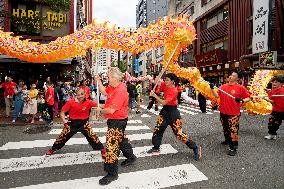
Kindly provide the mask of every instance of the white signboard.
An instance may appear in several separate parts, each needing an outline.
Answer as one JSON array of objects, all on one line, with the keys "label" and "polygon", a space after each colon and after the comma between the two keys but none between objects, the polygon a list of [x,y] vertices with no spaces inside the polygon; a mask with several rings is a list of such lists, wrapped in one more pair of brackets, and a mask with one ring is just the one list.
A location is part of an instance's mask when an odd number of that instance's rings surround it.
[{"label": "white signboard", "polygon": [[267,51],[269,50],[268,46],[269,32],[269,13],[270,15],[269,6],[269,1],[271,0],[254,0],[253,9],[253,38],[252,42],[253,54]]}]

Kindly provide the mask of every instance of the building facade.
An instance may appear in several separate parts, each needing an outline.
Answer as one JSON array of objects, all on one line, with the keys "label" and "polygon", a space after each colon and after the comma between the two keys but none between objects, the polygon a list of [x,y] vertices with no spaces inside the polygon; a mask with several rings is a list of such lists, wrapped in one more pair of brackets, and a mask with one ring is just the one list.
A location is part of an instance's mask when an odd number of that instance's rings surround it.
[{"label": "building facade", "polygon": [[[60,37],[68,35],[75,32],[78,28],[80,23],[80,15],[76,12],[80,9],[77,7],[81,4],[84,9],[84,17],[81,17],[86,24],[92,21],[92,0],[80,0],[70,1],[70,5],[65,9],[56,10],[49,4],[45,4],[38,1],[12,0],[0,0],[0,7],[1,15],[0,24],[1,28],[6,32],[13,32],[15,35],[20,36],[24,39],[29,39],[41,43],[48,43]],[[4,55],[0,55],[0,77],[2,81],[4,77],[8,75],[13,77],[16,81],[19,79],[24,79],[28,83],[33,82],[36,80],[44,80],[51,75],[55,82],[60,79],[71,78],[75,78],[79,73],[78,68],[76,72],[76,66],[79,62],[75,59],[62,60],[55,63],[39,64],[26,62],[10,57]]]},{"label": "building facade", "polygon": [[102,48],[100,49],[99,49],[96,55],[96,59],[97,58],[96,62],[98,65],[98,73],[106,74],[108,67],[110,67],[112,64],[117,62],[118,60],[118,52],[116,50],[110,49]]},{"label": "building facade", "polygon": [[[253,19],[253,0],[207,0],[183,1],[171,0],[169,3],[169,13],[174,16],[185,15],[189,16],[189,20],[193,21],[197,34],[197,40],[194,41],[192,46],[188,47],[188,52],[185,54],[190,54],[194,63],[200,70],[203,77],[215,83],[222,84],[232,71],[235,71],[240,69],[245,71],[250,75],[254,69],[258,69],[253,66],[255,62],[259,61],[259,55],[252,53]],[[271,49],[273,51],[277,51],[278,57],[277,61],[280,63],[283,62],[283,47],[284,43],[283,34],[284,33],[283,28],[284,24],[283,19],[283,9],[284,11],[283,1],[279,0],[272,0],[271,20],[272,24],[271,31],[271,38],[272,42]],[[249,83],[249,76],[245,76],[245,84]]]},{"label": "building facade", "polygon": [[[138,4],[136,7],[136,24],[137,28],[142,27],[147,27],[150,23],[155,24],[157,23],[158,19],[162,19],[164,17],[168,15],[168,1],[166,0],[139,0]],[[162,67],[161,63],[163,62],[164,48],[160,47],[156,49],[151,49],[136,56],[138,60],[138,69],[135,75],[138,76],[145,76],[148,74],[155,73],[160,71]]]},{"label": "building facade", "polygon": [[158,18],[161,18],[168,15],[168,1],[166,0],[139,0],[138,4],[136,7],[136,26],[137,28],[142,27],[147,27],[149,23],[153,23],[154,24],[157,22]]}]

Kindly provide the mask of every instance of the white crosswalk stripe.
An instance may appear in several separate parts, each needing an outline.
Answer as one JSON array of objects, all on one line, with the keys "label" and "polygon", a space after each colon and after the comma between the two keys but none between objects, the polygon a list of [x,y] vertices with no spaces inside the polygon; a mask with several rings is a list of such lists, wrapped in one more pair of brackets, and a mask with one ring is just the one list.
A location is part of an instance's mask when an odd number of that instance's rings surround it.
[{"label": "white crosswalk stripe", "polygon": [[[179,105],[179,107],[186,109],[193,110],[191,111],[196,111],[200,113],[201,113],[201,110],[190,107],[189,106]],[[207,110],[206,114],[212,114],[214,113],[210,112],[210,110]]]},{"label": "white crosswalk stripe", "polygon": [[[47,140],[41,140],[27,141],[13,142],[9,142],[4,145],[0,147],[0,151],[3,150],[20,149],[24,149],[41,147],[45,147],[52,146],[55,140],[56,139],[51,139]],[[152,133],[142,133],[144,134],[139,134],[127,135],[127,138],[131,141],[139,140],[150,139],[152,138]],[[88,141],[84,138],[72,138],[64,145],[86,144],[88,144]],[[99,137],[99,140],[103,143],[105,143],[105,137]]]},{"label": "white crosswalk stripe", "polygon": [[206,180],[209,179],[192,164],[183,164],[181,165],[147,170],[139,171],[135,172],[123,173],[119,175],[119,179],[106,186],[101,186],[98,184],[100,177],[96,177],[80,179],[49,183],[29,186],[23,187],[18,187],[18,189],[40,189],[61,188],[65,188],[67,185],[69,189],[79,189],[77,188],[92,189],[94,188],[99,189],[107,188],[110,189],[118,189],[122,188],[133,189],[138,189],[147,188],[156,189],[163,188],[195,182]]},{"label": "white crosswalk stripe", "polygon": [[[84,151],[72,153],[72,145],[88,145],[87,140],[83,137],[77,138],[73,137],[65,144],[70,146],[67,154],[65,150],[59,150],[56,154],[49,156],[42,154],[42,150],[34,151],[32,156],[27,155],[26,150],[29,152],[35,148],[40,148],[51,147],[56,139],[52,138],[62,132],[56,125],[46,136],[51,137],[45,140],[36,140],[12,142],[8,142],[0,147],[1,154],[11,150],[12,157],[4,159],[0,159],[0,173],[9,175],[5,177],[15,177],[19,174],[30,172],[30,174],[44,172],[50,168],[58,170],[64,169],[65,166],[81,166],[89,164],[102,164],[103,160],[99,151]],[[31,182],[24,182],[26,187],[19,183],[11,187],[22,189],[66,188],[67,185],[69,189],[86,188],[113,188],[117,189],[124,188],[134,189],[141,188],[168,188],[173,186],[177,186],[195,182],[208,180],[208,178],[192,164],[184,164],[180,165],[170,165],[153,169],[146,168],[145,170],[141,169],[139,165],[133,172],[122,172],[128,169],[123,169],[117,180],[106,186],[99,185],[99,180],[103,176],[91,177],[81,177],[77,179],[73,177],[74,180],[69,180],[63,177],[53,182],[50,180],[37,181],[36,179]],[[125,134],[130,141],[136,141],[137,146],[133,146],[133,152],[138,159],[143,157],[144,161],[151,161],[151,156],[155,155],[146,152],[153,147],[149,145],[154,133],[150,132],[150,127],[146,125],[140,120],[129,120],[127,124],[134,124],[126,126],[126,130],[136,134]],[[162,144],[160,150],[160,156],[170,156],[179,152],[170,144]],[[108,131],[106,125],[95,127],[93,132],[99,133]],[[99,138],[102,143],[105,143],[105,136]],[[148,140],[147,146],[140,140]],[[118,159],[125,159],[122,155]],[[57,125],[62,127],[62,124],[55,124]],[[104,172],[98,175],[104,175]],[[183,110],[189,112],[189,110]]]},{"label": "white crosswalk stripe", "polygon": [[[130,125],[126,127],[126,131],[130,131],[145,130],[150,129],[149,127],[145,125],[141,126],[134,126]],[[103,128],[93,128],[93,130],[95,133],[106,132],[107,132],[107,128],[105,127]],[[60,134],[62,130],[63,129],[53,129],[47,134]]]},{"label": "white crosswalk stripe", "polygon": [[[128,122],[126,123],[131,124],[140,124],[143,122],[140,120],[128,120]],[[106,120],[97,120],[99,121],[94,121],[90,122],[90,123],[95,125],[99,123],[106,123]],[[63,123],[55,123],[51,126],[55,127],[53,126],[58,127],[63,127]]]},{"label": "white crosswalk stripe", "polygon": [[[200,113],[201,115],[201,110],[199,108],[192,105],[186,104],[180,104],[182,105],[178,105],[178,110],[180,111],[180,115],[184,116],[188,115],[193,116],[191,115],[196,115]],[[219,113],[219,111],[213,111],[209,108],[207,107],[206,113],[204,114],[211,115],[215,113]],[[155,115],[159,115],[159,112],[154,110],[155,109],[151,109],[149,110],[148,111],[148,112],[153,114]],[[147,110],[147,106],[143,105],[141,105],[141,108],[145,109],[146,110]],[[159,107],[158,105],[159,110],[163,109],[162,108],[161,104]],[[143,117],[148,117],[148,116],[140,116]],[[150,117],[152,116],[149,116],[149,118]]]},{"label": "white crosswalk stripe", "polygon": [[[90,163],[103,162],[99,151],[92,151],[90,152],[71,153],[63,154],[55,154],[51,156],[36,156],[16,158],[5,159],[1,159],[0,172],[7,172],[24,170],[40,168],[51,167],[81,164]],[[151,149],[152,146],[145,146],[133,148],[133,151],[137,158],[142,157],[152,156],[152,154],[147,154],[147,150]],[[172,154],[178,152],[169,144],[161,144],[161,150],[160,154]]]}]

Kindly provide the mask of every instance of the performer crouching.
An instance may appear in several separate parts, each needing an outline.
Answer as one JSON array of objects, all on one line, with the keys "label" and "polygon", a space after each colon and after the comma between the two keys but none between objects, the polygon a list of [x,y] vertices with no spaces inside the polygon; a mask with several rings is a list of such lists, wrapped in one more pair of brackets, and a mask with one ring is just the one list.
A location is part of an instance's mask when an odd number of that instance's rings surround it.
[{"label": "performer crouching", "polygon": [[131,164],[136,160],[136,156],[133,154],[133,150],[131,145],[128,140],[124,134],[126,127],[128,119],[128,94],[126,86],[122,81],[123,75],[120,70],[116,67],[110,67],[107,74],[109,85],[106,89],[102,84],[101,79],[97,74],[96,79],[98,80],[99,88],[101,93],[107,96],[106,103],[102,109],[98,109],[98,113],[104,114],[104,116],[107,120],[108,129],[106,139],[106,157],[104,163],[104,169],[108,174],[101,179],[98,182],[102,185],[106,185],[110,183],[118,178],[118,158],[121,149],[123,154],[127,159],[122,162],[120,166],[127,166]]},{"label": "performer crouching", "polygon": [[201,148],[185,134],[182,130],[182,119],[179,111],[177,108],[177,101],[178,91],[176,86],[178,81],[177,77],[172,73],[168,73],[165,77],[165,82],[161,82],[160,91],[164,91],[164,99],[159,98],[156,94],[152,91],[150,95],[157,99],[158,103],[164,104],[157,119],[157,123],[155,127],[152,139],[152,144],[155,146],[146,153],[160,154],[160,147],[163,135],[168,125],[170,125],[174,134],[176,135],[177,139],[182,141],[184,143],[191,149],[193,149],[194,155],[194,160],[199,160],[201,157]]},{"label": "performer crouching", "polygon": [[[49,149],[46,155],[53,155],[57,150],[61,149],[70,138],[78,132],[81,132],[85,136],[87,140],[94,150],[100,150],[104,160],[105,154],[105,150],[103,145],[100,141],[98,137],[93,131],[91,126],[88,121],[89,114],[92,107],[96,107],[97,104],[91,100],[86,98],[85,92],[82,88],[78,88],[76,92],[76,97],[70,100],[63,106],[61,111],[60,116],[64,124],[64,127],[60,135],[58,136],[51,149]],[[65,118],[65,113],[69,111],[69,116],[70,120],[68,122]]]}]

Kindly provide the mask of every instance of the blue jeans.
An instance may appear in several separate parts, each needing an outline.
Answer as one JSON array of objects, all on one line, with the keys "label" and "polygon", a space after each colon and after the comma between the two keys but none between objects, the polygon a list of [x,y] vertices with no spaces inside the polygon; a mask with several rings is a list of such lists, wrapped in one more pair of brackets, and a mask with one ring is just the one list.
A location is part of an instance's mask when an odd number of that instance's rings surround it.
[{"label": "blue jeans", "polygon": [[24,102],[21,98],[17,97],[15,97],[15,101],[14,108],[12,116],[13,121],[14,119],[15,121],[17,117],[21,114],[23,110]]},{"label": "blue jeans", "polygon": [[129,108],[134,109],[135,107],[135,98],[129,98],[129,105],[128,103]]}]

